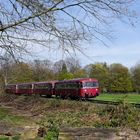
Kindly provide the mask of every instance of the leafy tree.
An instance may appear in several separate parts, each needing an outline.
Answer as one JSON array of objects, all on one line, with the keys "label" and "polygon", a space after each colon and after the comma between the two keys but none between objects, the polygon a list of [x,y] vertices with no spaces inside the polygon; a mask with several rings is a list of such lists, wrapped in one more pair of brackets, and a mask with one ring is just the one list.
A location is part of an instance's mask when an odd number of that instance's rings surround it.
[{"label": "leafy tree", "polygon": [[89,74],[89,77],[97,78],[99,81],[100,87],[102,91],[107,91],[108,90],[109,80],[109,73],[108,68],[106,64],[107,63],[95,63],[97,64],[93,64],[89,65],[87,70]]},{"label": "leafy tree", "polygon": [[140,64],[137,64],[135,67],[131,68],[131,73],[133,84],[134,90],[138,92],[140,92]]},{"label": "leafy tree", "polygon": [[78,69],[76,69],[73,74],[73,77],[76,78],[81,78],[86,77],[86,73],[84,69],[80,68]]},{"label": "leafy tree", "polygon": [[67,71],[67,67],[65,63],[64,64],[63,62],[62,69],[58,74],[58,80],[71,79],[73,78],[73,74]]},{"label": "leafy tree", "polygon": [[110,73],[110,79],[109,86],[109,90],[113,92],[128,92],[133,90],[132,87],[132,83],[130,75],[128,68],[124,66],[121,64],[113,63],[115,64],[110,65],[110,69],[109,67]]},{"label": "leafy tree", "polygon": [[[60,49],[64,52],[70,53],[72,49],[75,53],[75,50],[82,51],[80,47],[81,46],[80,41],[84,40],[88,42],[87,40],[92,39],[105,43],[106,39],[110,37],[108,33],[110,33],[108,24],[110,24],[114,18],[122,19],[130,21],[130,17],[134,17],[136,15],[130,11],[129,7],[134,0],[82,0],[37,0],[1,0],[0,3],[0,47],[1,51],[0,58],[3,58],[3,54],[6,52],[13,56],[18,55],[18,53],[20,58],[22,53],[23,52],[28,53],[29,47],[38,44],[38,46],[45,46],[49,49],[53,49],[54,47]],[[103,41],[103,36],[105,38]]]},{"label": "leafy tree", "polygon": [[11,65],[10,72],[8,75],[9,75],[9,83],[19,83],[17,82],[21,83],[34,81],[33,80],[33,72],[31,68],[28,64],[23,62],[18,62],[20,63],[15,63]]}]

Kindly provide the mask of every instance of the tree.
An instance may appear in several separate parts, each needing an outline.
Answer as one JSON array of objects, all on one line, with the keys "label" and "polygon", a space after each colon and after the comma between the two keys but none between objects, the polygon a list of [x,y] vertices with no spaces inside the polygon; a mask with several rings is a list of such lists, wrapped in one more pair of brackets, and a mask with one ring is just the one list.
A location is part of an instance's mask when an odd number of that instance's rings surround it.
[{"label": "tree", "polygon": [[84,68],[83,70],[78,59],[71,57],[67,57],[65,60],[65,62],[67,66],[69,72],[72,73],[74,78],[81,78],[86,77],[86,72],[85,74]]},{"label": "tree", "polygon": [[110,69],[109,67],[110,73],[110,82],[109,84],[110,88],[109,86],[110,91],[115,92],[128,92],[133,90],[132,87],[132,83],[130,75],[128,68],[124,66],[121,64],[113,63],[115,64],[110,65]]},{"label": "tree", "polygon": [[73,74],[67,71],[67,67],[65,63],[63,63],[62,68],[63,69],[59,72],[57,78],[58,76],[58,80],[71,79],[73,78]]},{"label": "tree", "polygon": [[53,49],[54,47],[60,49],[64,52],[70,53],[72,49],[73,51],[77,50],[82,51],[80,46],[80,42],[84,40],[88,41],[92,39],[98,40],[104,44],[106,39],[110,38],[109,33],[111,32],[106,33],[110,27],[107,25],[112,22],[112,19],[116,18],[123,19],[129,19],[135,16],[135,14],[129,10],[129,7],[134,0],[120,0],[122,1],[116,0],[2,0],[0,2],[0,47],[1,51],[0,58],[3,58],[5,52],[9,53],[13,58],[15,55],[21,57],[22,54],[29,52],[29,48],[31,45],[33,50],[36,44],[48,47],[48,49]]},{"label": "tree", "polygon": [[69,72],[74,73],[81,68],[79,60],[75,58],[71,57],[67,57],[65,60],[65,62],[69,71]]},{"label": "tree", "polygon": [[34,81],[47,81],[55,79],[54,78],[54,72],[52,70],[52,62],[48,60],[34,60],[34,61],[31,65],[33,73]]},{"label": "tree", "polygon": [[81,78],[86,77],[86,73],[84,69],[80,68],[78,69],[76,69],[73,74],[73,77],[76,78]]},{"label": "tree", "polygon": [[14,60],[12,59],[10,55],[5,54],[4,58],[6,59],[1,60],[0,63],[0,69],[1,81],[2,85],[7,85],[9,81],[9,75],[11,68],[12,64],[14,64]]},{"label": "tree", "polygon": [[131,68],[131,73],[133,84],[134,90],[138,92],[140,92],[140,64],[135,65],[137,66]]},{"label": "tree", "polygon": [[17,83],[32,82],[33,80],[33,72],[30,66],[26,63],[22,62],[17,62],[19,63],[13,63],[10,68],[10,73],[8,73],[9,77],[8,75],[9,78],[8,83]]},{"label": "tree", "polygon": [[61,71],[62,69],[62,67],[65,62],[64,60],[60,60],[56,62],[55,62],[53,66],[53,69],[54,73],[57,73]]},{"label": "tree", "polygon": [[89,77],[97,78],[99,81],[101,91],[107,91],[108,90],[109,80],[109,71],[107,66],[106,63],[97,63],[95,64],[91,64],[87,66],[87,72],[88,70]]}]

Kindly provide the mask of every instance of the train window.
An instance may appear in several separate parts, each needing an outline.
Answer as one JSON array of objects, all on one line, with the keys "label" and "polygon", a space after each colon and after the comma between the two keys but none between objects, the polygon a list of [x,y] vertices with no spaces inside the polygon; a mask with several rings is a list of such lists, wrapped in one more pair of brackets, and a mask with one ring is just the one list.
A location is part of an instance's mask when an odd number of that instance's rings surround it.
[{"label": "train window", "polygon": [[66,88],[68,89],[72,89],[79,88],[79,84],[75,82],[76,83],[66,83]]},{"label": "train window", "polygon": [[61,84],[55,84],[55,88],[58,89],[64,89],[65,88],[65,84],[63,83],[59,83]]},{"label": "train window", "polygon": [[31,85],[18,85],[18,88],[23,89],[30,89],[31,87]]},{"label": "train window", "polygon": [[50,84],[38,84],[40,85],[35,85],[35,89],[48,89],[52,88],[52,85]]},{"label": "train window", "polygon": [[75,89],[79,88],[79,83],[75,82],[68,82],[70,83],[67,82],[65,83],[63,83],[55,84],[55,89],[74,89],[77,88]]},{"label": "train window", "polygon": [[82,85],[82,87],[98,87],[98,82],[83,82]]},{"label": "train window", "polygon": [[73,83],[73,88],[79,88],[79,84],[77,83]]}]

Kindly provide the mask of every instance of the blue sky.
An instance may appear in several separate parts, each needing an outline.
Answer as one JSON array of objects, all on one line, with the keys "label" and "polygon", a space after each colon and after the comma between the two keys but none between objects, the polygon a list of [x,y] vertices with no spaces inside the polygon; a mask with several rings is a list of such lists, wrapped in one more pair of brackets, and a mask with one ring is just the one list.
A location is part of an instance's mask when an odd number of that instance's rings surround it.
[{"label": "blue sky", "polygon": [[[87,50],[86,48],[85,51],[90,57],[89,60],[88,58],[85,58],[80,55],[79,58],[83,58],[82,59],[81,63],[83,66],[90,63],[101,62],[107,62],[107,64],[118,63],[120,63],[130,68],[131,67],[132,67],[138,63],[140,63],[140,0],[137,0],[136,4],[133,7],[134,11],[135,9],[137,13],[137,17],[138,18],[134,19],[134,26],[119,21],[115,21],[112,25],[111,27],[113,30],[113,36],[114,38],[110,44],[109,42],[109,47],[106,47],[102,45],[96,45],[91,47],[91,43]],[[90,58],[91,58],[93,59],[90,60]]]},{"label": "blue sky", "polygon": [[[108,64],[115,63],[120,63],[128,67],[132,67],[133,66],[137,63],[140,62],[140,18],[138,20],[139,23],[136,23],[135,27],[122,23],[116,23],[117,26],[115,26],[114,31],[115,36],[111,44],[110,42],[109,47],[107,47],[100,45],[96,45],[93,47],[88,46],[89,49],[85,50],[87,53],[92,59],[92,60],[85,58],[84,57],[84,62],[82,62],[82,66],[83,65],[94,62],[107,62]],[[80,57],[82,57],[81,55]]]},{"label": "blue sky", "polygon": [[[135,63],[140,63],[140,0],[137,0],[137,2],[133,7],[137,12],[138,16],[135,20],[134,18],[134,26],[132,26],[129,24],[124,23],[119,21],[114,21],[114,22],[111,26],[112,31],[113,29],[113,38],[111,42],[109,43],[109,47],[103,46],[103,44],[98,44],[100,43],[94,44],[95,43],[85,44],[86,43],[81,44],[83,48],[84,53],[86,53],[88,57],[85,56],[78,52],[77,51],[76,56],[80,61],[81,65],[84,66],[92,63],[99,62],[105,62],[108,64],[116,63],[120,63],[130,68],[131,67],[135,65],[137,64]],[[46,54],[46,50],[45,52],[44,48],[39,48],[41,49],[37,50],[38,54],[38,58],[42,57],[43,55],[43,59],[48,59],[53,60],[53,62],[60,60],[65,58],[61,52],[50,50],[50,52]]]}]

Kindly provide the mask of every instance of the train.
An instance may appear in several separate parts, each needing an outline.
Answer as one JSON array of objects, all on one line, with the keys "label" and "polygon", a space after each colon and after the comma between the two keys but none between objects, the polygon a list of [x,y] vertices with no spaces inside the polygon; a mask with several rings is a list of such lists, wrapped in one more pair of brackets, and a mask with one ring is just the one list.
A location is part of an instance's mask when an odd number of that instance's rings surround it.
[{"label": "train", "polygon": [[59,97],[64,99],[65,98],[89,98],[98,96],[100,92],[99,85],[99,83],[97,79],[95,78],[78,78],[74,79],[58,81],[53,81],[39,82],[23,83],[11,84],[7,84],[5,87],[5,92],[9,94],[22,95],[22,94],[27,95],[37,95],[51,97],[54,95],[54,96]]}]

